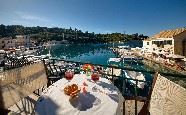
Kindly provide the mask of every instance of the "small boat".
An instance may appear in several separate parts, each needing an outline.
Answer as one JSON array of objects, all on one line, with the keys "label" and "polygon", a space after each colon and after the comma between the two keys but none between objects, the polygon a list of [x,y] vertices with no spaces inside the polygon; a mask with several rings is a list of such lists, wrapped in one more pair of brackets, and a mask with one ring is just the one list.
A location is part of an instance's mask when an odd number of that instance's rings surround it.
[{"label": "small boat", "polygon": [[37,51],[35,50],[27,50],[23,52],[23,55],[28,55],[33,54]]},{"label": "small boat", "polygon": [[109,58],[108,62],[120,62],[121,60],[121,58]]},{"label": "small boat", "polygon": [[143,58],[142,57],[138,57],[129,55],[124,55],[126,56],[122,56],[124,62],[125,61],[134,61],[143,60]]},{"label": "small boat", "polygon": [[130,46],[126,45],[122,46],[118,46],[118,48],[122,49],[126,49],[130,50],[132,48]]},{"label": "small boat", "polygon": [[[140,72],[138,72],[125,70],[123,71],[126,78],[130,78],[139,80],[146,81],[145,76]],[[143,89],[145,85],[145,82],[138,82],[137,87]],[[136,83],[136,81],[132,80],[129,80],[131,84],[132,83],[134,86]]]},{"label": "small boat", "polygon": [[[124,77],[134,79],[145,81],[146,81],[145,76],[140,72],[131,71],[127,70],[123,70],[123,72],[121,70],[122,69],[113,69],[113,73],[111,69],[112,68],[107,68],[108,73],[107,71],[107,73],[111,74],[112,73],[117,76],[121,76],[122,73],[123,73],[124,76]],[[131,56],[129,57],[130,56],[126,57],[123,61],[121,58],[111,58],[108,60],[108,64],[111,65],[121,66],[124,61],[127,62],[126,59],[129,59],[132,61],[135,61],[130,59],[135,59],[137,58],[135,56],[135,58]],[[145,83],[143,82],[138,82],[137,87],[141,89],[143,89],[145,85]],[[129,80],[130,84],[134,85],[137,83],[133,80]]]},{"label": "small boat", "polygon": [[59,43],[62,44],[68,44],[70,43],[66,40],[63,40]]},{"label": "small boat", "polygon": [[121,58],[109,58],[108,63],[107,61],[108,65],[121,66],[122,62],[121,64],[122,60]]}]

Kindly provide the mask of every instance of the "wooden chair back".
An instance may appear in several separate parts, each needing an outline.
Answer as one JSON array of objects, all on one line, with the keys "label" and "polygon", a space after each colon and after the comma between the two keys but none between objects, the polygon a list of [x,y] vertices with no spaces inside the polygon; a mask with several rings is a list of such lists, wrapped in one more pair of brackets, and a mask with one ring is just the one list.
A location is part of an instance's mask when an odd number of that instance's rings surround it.
[{"label": "wooden chair back", "polygon": [[149,96],[143,107],[139,113],[138,115],[175,115],[184,115],[186,112],[186,89],[171,81],[164,77],[159,74],[153,77],[156,77],[154,78],[151,91],[149,92]]},{"label": "wooden chair back", "polygon": [[0,109],[7,109],[11,106],[17,103],[18,101],[32,93],[43,86],[47,85],[48,80],[47,79],[45,68],[43,63],[36,63],[29,65],[18,68],[12,69],[13,70],[8,70],[2,73],[0,73]]}]

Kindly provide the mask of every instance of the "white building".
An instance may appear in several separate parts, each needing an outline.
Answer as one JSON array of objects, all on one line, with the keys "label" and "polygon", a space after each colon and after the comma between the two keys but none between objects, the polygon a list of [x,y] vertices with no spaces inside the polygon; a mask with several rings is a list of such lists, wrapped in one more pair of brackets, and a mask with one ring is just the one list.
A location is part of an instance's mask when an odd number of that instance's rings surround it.
[{"label": "white building", "polygon": [[144,40],[143,42],[143,46],[144,50],[149,51],[162,51],[167,52],[171,54],[175,54],[179,55],[186,56],[186,28],[178,28],[180,29],[170,30],[162,31],[159,33],[153,36],[149,39]]},{"label": "white building", "polygon": [[61,44],[61,41],[60,41],[53,40],[49,41],[45,43],[44,44],[44,45],[49,46]]}]

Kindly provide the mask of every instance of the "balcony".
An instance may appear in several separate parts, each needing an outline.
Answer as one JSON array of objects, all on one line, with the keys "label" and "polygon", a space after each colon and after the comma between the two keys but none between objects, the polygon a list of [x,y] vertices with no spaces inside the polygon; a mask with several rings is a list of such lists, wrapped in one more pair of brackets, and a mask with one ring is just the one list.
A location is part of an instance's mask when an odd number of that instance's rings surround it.
[{"label": "balcony", "polygon": [[[141,70],[123,67],[111,66],[95,64],[90,64],[97,68],[101,68],[99,72],[103,78],[110,80],[119,90],[124,99],[123,103],[120,107],[121,112],[116,114],[136,114],[134,115],[140,114],[146,110],[146,115],[150,110],[151,114],[157,114],[162,111],[168,111],[151,104],[151,102],[156,103],[155,95],[154,91],[161,92],[161,88],[165,88],[166,91],[171,91],[168,99],[173,99],[167,102],[173,102],[173,104],[166,105],[170,110],[174,103],[178,107],[183,106],[184,108],[186,104],[185,99],[186,90],[162,76],[157,78],[157,72],[153,71]],[[75,74],[79,74],[82,66],[87,63],[53,59],[49,60],[43,60],[39,62],[35,63],[33,62],[31,63],[24,60],[20,61],[14,61],[14,59],[9,60],[12,62],[9,66],[5,68],[5,72],[0,73],[0,81],[1,85],[0,86],[2,94],[4,93],[2,89],[5,87],[13,86],[11,87],[14,88],[15,84],[17,89],[14,89],[19,91],[19,90],[23,89],[24,85],[29,83],[38,84],[34,88],[32,87],[28,92],[24,91],[20,91],[18,95],[15,90],[15,95],[21,96],[17,100],[16,98],[16,102],[10,102],[1,95],[1,104],[0,109],[6,109],[11,110],[10,113],[12,112],[29,114],[35,114],[34,106],[39,97],[40,97],[43,90],[52,85],[58,81],[64,79],[65,71],[72,69],[74,70]],[[145,73],[150,74],[155,78],[150,81],[146,81],[129,78],[125,77],[123,73],[125,70]],[[176,74],[164,73],[160,72],[161,75],[166,76],[172,76],[172,78],[181,79],[185,80],[185,76]],[[176,108],[171,112],[178,112],[182,113],[186,111],[181,108]],[[145,85],[143,89],[138,88],[138,83],[144,82]],[[9,103],[14,103],[14,105],[10,107],[6,106],[6,107],[2,106],[9,102]],[[115,73],[115,70],[120,70],[121,73],[118,77]],[[40,79],[42,82],[34,82],[33,83],[34,79]],[[48,83],[43,77],[46,72]],[[165,94],[161,97],[156,97],[157,98],[164,99]],[[110,70],[110,72],[106,72],[105,68]],[[178,98],[173,98],[175,94]],[[149,105],[154,108],[148,108]],[[158,112],[154,110],[162,110]],[[136,82],[132,84],[131,81]]]}]

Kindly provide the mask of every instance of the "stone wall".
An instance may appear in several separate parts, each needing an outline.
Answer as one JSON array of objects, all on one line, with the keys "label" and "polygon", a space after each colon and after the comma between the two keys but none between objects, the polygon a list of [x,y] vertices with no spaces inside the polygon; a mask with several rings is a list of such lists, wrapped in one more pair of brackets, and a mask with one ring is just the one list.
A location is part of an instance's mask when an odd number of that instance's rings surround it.
[{"label": "stone wall", "polygon": [[186,52],[186,48],[183,47],[186,47],[184,43],[185,40],[186,42],[186,31],[184,31],[184,32],[179,34],[174,37],[174,53],[179,55],[183,55],[186,56],[186,54],[183,52]]}]

